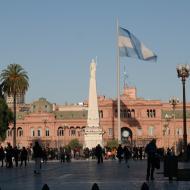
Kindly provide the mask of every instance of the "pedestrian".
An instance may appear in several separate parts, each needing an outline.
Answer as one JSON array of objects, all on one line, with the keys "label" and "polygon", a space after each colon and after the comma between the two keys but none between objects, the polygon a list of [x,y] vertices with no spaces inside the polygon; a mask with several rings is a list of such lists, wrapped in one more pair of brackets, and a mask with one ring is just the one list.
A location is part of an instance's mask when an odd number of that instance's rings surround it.
[{"label": "pedestrian", "polygon": [[121,161],[123,157],[122,158],[123,153],[123,149],[120,143],[117,149],[117,157],[119,161],[120,164],[121,162]]},{"label": "pedestrian", "polygon": [[49,190],[49,188],[47,184],[44,184],[42,188],[42,190]]},{"label": "pedestrian", "polygon": [[23,161],[26,168],[27,162],[28,153],[25,147],[23,147],[21,151],[20,158],[21,160],[20,167],[22,167]]},{"label": "pedestrian", "polygon": [[124,146],[123,151],[125,163],[126,163],[128,168],[129,168],[129,166],[128,161],[131,156],[131,154],[127,146]]},{"label": "pedestrian", "polygon": [[12,146],[11,147],[10,143],[8,143],[8,147],[7,145],[5,152],[6,150],[6,167],[9,168],[13,168],[13,163],[12,159],[14,155],[14,152]]},{"label": "pedestrian", "polygon": [[16,168],[17,166],[18,168],[18,163],[20,152],[20,151],[17,147],[16,145],[13,150],[13,155]]},{"label": "pedestrian", "polygon": [[44,162],[46,165],[47,162],[48,157],[47,159],[47,153],[46,148],[43,148],[42,153],[43,164]]},{"label": "pedestrian", "polygon": [[60,147],[60,159],[61,163],[65,163],[65,151],[64,147]]},{"label": "pedestrian", "polygon": [[141,190],[149,190],[149,188],[148,184],[144,182],[141,187]]},{"label": "pedestrian", "polygon": [[38,142],[39,141],[36,141],[34,146],[33,147],[33,155],[35,162],[35,166],[34,173],[36,174],[40,174],[41,166],[42,153],[42,149]]},{"label": "pedestrian", "polygon": [[103,154],[102,156],[103,152],[102,148],[99,143],[96,147],[96,151],[95,149],[97,160],[98,158],[98,162],[96,163],[100,164],[98,163],[103,163]]},{"label": "pedestrian", "polygon": [[4,149],[1,145],[0,143],[0,155],[1,167],[3,167],[4,163],[5,154]]},{"label": "pedestrian", "polygon": [[145,151],[147,154],[147,171],[146,180],[149,180],[149,177],[151,177],[151,180],[154,180],[154,174],[155,166],[154,161],[155,163],[155,158],[157,151],[156,143],[156,139],[152,139],[147,145],[145,149]]},{"label": "pedestrian", "polygon": [[97,183],[94,183],[92,186],[91,190],[99,190],[99,185],[98,187]]}]

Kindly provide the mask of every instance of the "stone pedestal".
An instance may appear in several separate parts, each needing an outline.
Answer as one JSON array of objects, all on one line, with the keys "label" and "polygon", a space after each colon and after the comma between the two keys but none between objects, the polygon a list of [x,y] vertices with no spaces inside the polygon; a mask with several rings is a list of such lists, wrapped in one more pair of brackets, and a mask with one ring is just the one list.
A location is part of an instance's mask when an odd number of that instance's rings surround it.
[{"label": "stone pedestal", "polygon": [[102,136],[103,132],[101,128],[99,127],[87,127],[85,130],[85,147],[89,147],[87,148],[91,149],[95,147],[99,144],[102,146],[103,146]]}]

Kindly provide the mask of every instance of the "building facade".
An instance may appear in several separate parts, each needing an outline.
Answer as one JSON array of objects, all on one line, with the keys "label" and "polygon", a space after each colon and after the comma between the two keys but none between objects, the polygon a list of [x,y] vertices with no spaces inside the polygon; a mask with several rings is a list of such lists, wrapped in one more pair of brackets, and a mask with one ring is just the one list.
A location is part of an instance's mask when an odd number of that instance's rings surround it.
[{"label": "building facade", "polygon": [[[136,88],[130,87],[126,87],[121,97],[121,139],[122,143],[132,146],[145,146],[152,138],[156,138],[158,147],[176,147],[176,150],[180,151],[182,146],[183,134],[183,106],[182,102],[176,105],[175,111],[168,102],[162,102],[159,100],[148,100],[137,97]],[[84,102],[76,105],[58,105],[50,103],[44,98],[40,98],[40,99],[28,105],[24,104],[17,107],[17,123],[16,128],[17,134],[17,145],[21,147],[24,146],[31,146],[34,141],[38,139],[45,146],[55,147],[59,148],[61,146],[67,145],[71,140],[77,138],[80,143],[84,144],[85,129],[87,125],[88,103]],[[101,96],[98,99],[98,104],[100,121],[100,125],[103,131],[103,143],[106,147],[107,142],[118,137],[117,118],[117,99],[112,99]],[[187,137],[189,143],[190,141],[190,103],[187,103]],[[12,126],[10,124],[5,143],[9,142],[12,143]]]}]

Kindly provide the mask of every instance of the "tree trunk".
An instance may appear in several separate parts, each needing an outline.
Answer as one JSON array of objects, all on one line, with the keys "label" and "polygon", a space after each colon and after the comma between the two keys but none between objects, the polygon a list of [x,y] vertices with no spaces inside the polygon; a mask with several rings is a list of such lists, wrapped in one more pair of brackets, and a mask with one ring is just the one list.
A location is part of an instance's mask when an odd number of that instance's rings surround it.
[{"label": "tree trunk", "polygon": [[13,98],[14,99],[13,102],[13,106],[14,110],[13,108],[14,113],[12,114],[14,114],[13,119],[13,147],[17,146],[16,145],[16,93],[14,93]]}]

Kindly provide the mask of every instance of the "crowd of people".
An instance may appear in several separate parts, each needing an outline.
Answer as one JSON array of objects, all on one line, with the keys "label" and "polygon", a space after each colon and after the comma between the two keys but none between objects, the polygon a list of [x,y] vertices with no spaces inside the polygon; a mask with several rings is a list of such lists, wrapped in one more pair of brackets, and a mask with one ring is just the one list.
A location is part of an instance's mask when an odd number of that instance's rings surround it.
[{"label": "crowd of people", "polygon": [[[91,149],[87,148],[82,149],[80,148],[71,149],[71,148],[67,146],[67,147],[54,148],[46,147],[42,146],[42,150],[40,154],[42,162],[45,163],[49,160],[60,160],[61,163],[67,162],[71,162],[71,159],[77,159],[75,160],[84,159],[88,160],[91,159],[97,159],[98,163],[102,163],[104,159],[119,160],[120,163],[124,159],[126,163],[129,158],[131,158],[135,160],[139,159],[141,160],[145,158],[145,154],[144,147],[134,147],[132,148],[125,146],[122,147],[121,144],[117,147],[112,148],[106,147],[102,147],[99,145]],[[0,143],[0,161],[1,167],[3,167],[12,168],[14,164],[15,167],[21,166],[20,167],[24,166],[26,167],[28,162],[31,160],[35,160],[34,146],[28,147],[24,147],[20,148],[16,146],[14,147],[9,143],[4,148]]]},{"label": "crowd of people", "polygon": [[[34,173],[39,175],[40,171],[42,162],[45,163],[49,160],[55,159],[60,160],[61,163],[67,162],[71,162],[71,159],[87,159],[85,160],[93,159],[97,159],[97,163],[100,164],[106,159],[118,160],[118,163],[121,163],[123,161],[126,163],[128,168],[130,167],[128,161],[130,158],[134,160],[141,160],[147,158],[147,172],[146,179],[149,180],[149,179],[154,180],[154,172],[155,168],[159,168],[159,162],[162,158],[164,154],[163,149],[158,149],[156,146],[156,140],[152,139],[145,147],[138,147],[134,146],[133,148],[123,145],[119,144],[118,147],[111,148],[103,147],[99,144],[95,147],[90,150],[89,148],[83,148],[85,149],[77,148],[72,149],[68,146],[64,147],[60,147],[59,149],[53,148],[42,147],[38,141],[35,142],[33,147],[24,147],[20,148],[16,147],[12,147],[9,142],[5,148],[0,143],[0,159],[1,167],[11,168],[16,167],[26,167],[28,162],[31,160],[35,161]],[[168,148],[166,155],[174,154],[171,149]]]}]

